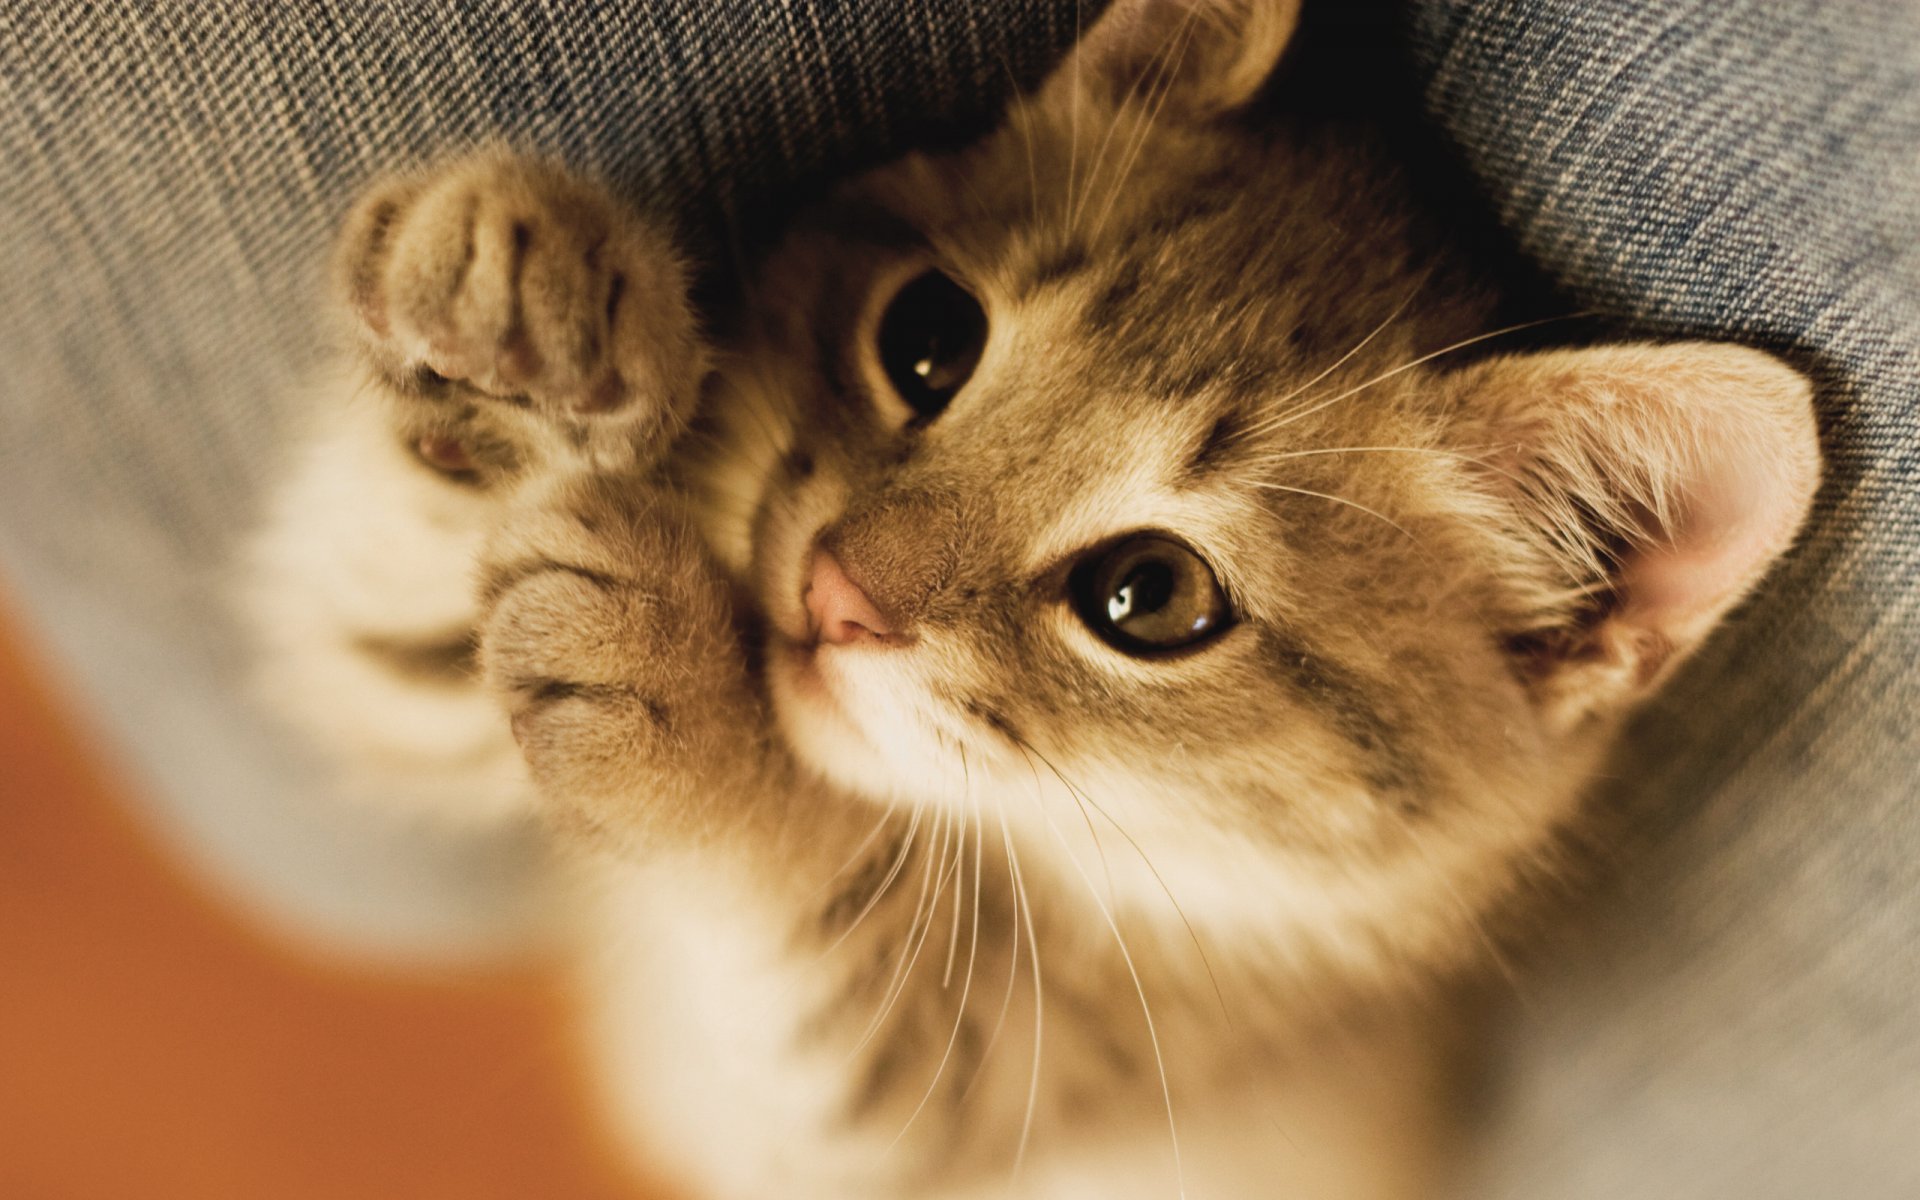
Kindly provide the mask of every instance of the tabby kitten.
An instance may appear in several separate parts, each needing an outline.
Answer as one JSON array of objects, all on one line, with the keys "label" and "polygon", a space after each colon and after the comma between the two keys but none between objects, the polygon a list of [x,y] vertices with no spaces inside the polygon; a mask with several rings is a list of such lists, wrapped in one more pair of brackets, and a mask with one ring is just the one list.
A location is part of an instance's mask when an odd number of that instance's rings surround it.
[{"label": "tabby kitten", "polygon": [[1456,356],[1490,331],[1496,295],[1381,155],[1343,135],[1252,110],[1296,24],[1293,0],[1117,0],[1052,78],[970,149],[910,157],[855,181],[794,227],[712,345],[688,304],[688,270],[668,237],[589,181],[515,154],[486,152],[376,186],[346,223],[336,277],[357,338],[258,548],[256,600],[274,692],[352,758],[476,819],[535,807],[581,863],[585,1019],[609,1114],[649,1168],[706,1197],[1431,1197],[1446,1153],[1444,1042],[1423,1010],[1427,986],[1481,957],[1485,924],[1543,861],[1623,719],[1691,652],[1791,542],[1820,474],[1807,380],[1763,353],[1700,342]]}]

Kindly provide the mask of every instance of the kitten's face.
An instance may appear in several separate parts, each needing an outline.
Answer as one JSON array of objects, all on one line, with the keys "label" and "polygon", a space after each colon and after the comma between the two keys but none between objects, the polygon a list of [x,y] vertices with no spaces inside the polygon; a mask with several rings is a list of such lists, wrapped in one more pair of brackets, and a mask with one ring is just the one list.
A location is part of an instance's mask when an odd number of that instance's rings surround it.
[{"label": "kitten's face", "polygon": [[[803,763],[879,804],[940,804],[1091,862],[1090,826],[1123,892],[1157,912],[1170,886],[1190,911],[1290,934],[1310,925],[1344,952],[1373,955],[1383,914],[1402,913],[1401,950],[1445,947],[1566,812],[1613,720],[1557,720],[1514,645],[1583,582],[1523,547],[1502,481],[1529,469],[1497,442],[1471,388],[1412,360],[1484,330],[1488,303],[1412,220],[1394,182],[1351,149],[1200,118],[1147,120],[1141,103],[1056,84],[981,145],[956,156],[912,159],[862,180],[794,236],[757,293],[757,338],[720,398],[716,541],[747,580],[772,629],[766,671],[784,736]],[[823,550],[884,636],[823,637],[816,587]]]},{"label": "kitten's face", "polygon": [[[1418,855],[1420,828],[1477,819],[1537,773],[1522,693],[1477,609],[1481,596],[1459,559],[1475,550],[1444,496],[1477,486],[1446,448],[1444,421],[1419,399],[1427,379],[1413,370],[1341,399],[1333,398],[1470,329],[1477,303],[1436,321],[1401,219],[1363,171],[1237,134],[1168,136],[1122,181],[1117,148],[1098,159],[1037,108],[1013,128],[963,157],[909,162],[871,179],[832,207],[861,215],[833,230],[804,230],[772,274],[768,377],[750,383],[767,410],[737,422],[743,440],[777,427],[784,454],[757,462],[750,534],[753,587],[774,631],[767,672],[784,732],[798,756],[847,788],[887,803],[1007,801],[1016,824],[1084,828],[1072,791],[1127,832],[1163,872],[1218,871],[1222,843],[1250,850],[1276,872]],[[805,601],[816,545],[825,543],[899,632],[825,644]],[[1341,228],[1334,205],[1377,207]]]}]

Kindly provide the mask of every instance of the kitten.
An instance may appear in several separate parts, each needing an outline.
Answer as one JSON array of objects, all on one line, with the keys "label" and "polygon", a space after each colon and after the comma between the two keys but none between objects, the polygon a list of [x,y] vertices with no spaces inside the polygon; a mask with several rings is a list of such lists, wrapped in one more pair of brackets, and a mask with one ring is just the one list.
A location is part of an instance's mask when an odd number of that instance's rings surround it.
[{"label": "kitten", "polygon": [[844,186],[760,266],[720,345],[703,336],[672,239],[585,179],[500,151],[379,184],[346,223],[336,275],[357,340],[258,547],[255,602],[275,694],[350,757],[476,817],[536,807],[582,864],[586,1022],[609,1113],[649,1167],[711,1197],[1430,1197],[1446,1154],[1445,1038],[1422,1001],[1434,981],[1480,960],[1488,918],[1527,886],[1620,725],[1770,567],[1804,520],[1820,470],[1807,381],[1763,353],[1698,342],[1455,356],[1491,333],[1497,294],[1374,149],[1255,107],[1296,22],[1290,0],[1117,0],[1053,77],[971,148],[902,160]]}]

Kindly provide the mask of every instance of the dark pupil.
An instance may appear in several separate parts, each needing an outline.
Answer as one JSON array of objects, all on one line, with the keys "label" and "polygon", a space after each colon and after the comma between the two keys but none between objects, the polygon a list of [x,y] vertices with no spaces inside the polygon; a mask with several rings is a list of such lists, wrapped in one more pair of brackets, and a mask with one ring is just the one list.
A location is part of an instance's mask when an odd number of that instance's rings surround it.
[{"label": "dark pupil", "polygon": [[906,285],[892,301],[882,319],[878,337],[880,363],[899,396],[922,417],[937,416],[971,376],[983,348],[988,328],[986,314],[977,301],[943,272],[929,271]]},{"label": "dark pupil", "polygon": [[1161,612],[1173,596],[1175,580],[1173,568],[1163,562],[1144,562],[1135,566],[1114,589],[1107,601],[1108,618],[1117,626],[1124,630],[1129,623]]},{"label": "dark pupil", "polygon": [[1091,554],[1074,568],[1068,582],[1076,610],[1092,630],[1116,648],[1132,653],[1146,653],[1188,646],[1222,630],[1232,619],[1224,596],[1208,565],[1186,545],[1163,535],[1141,533]]}]

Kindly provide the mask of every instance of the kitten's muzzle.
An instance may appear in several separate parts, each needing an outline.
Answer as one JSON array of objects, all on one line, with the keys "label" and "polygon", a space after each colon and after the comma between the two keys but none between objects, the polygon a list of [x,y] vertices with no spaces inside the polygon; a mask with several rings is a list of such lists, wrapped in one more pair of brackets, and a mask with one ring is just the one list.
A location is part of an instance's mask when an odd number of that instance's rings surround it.
[{"label": "kitten's muzzle", "polygon": [[821,532],[806,568],[803,599],[812,632],[823,643],[870,642],[905,644],[937,594],[952,579],[959,554],[959,509],[949,495],[917,491],[885,493],[864,503]]}]

